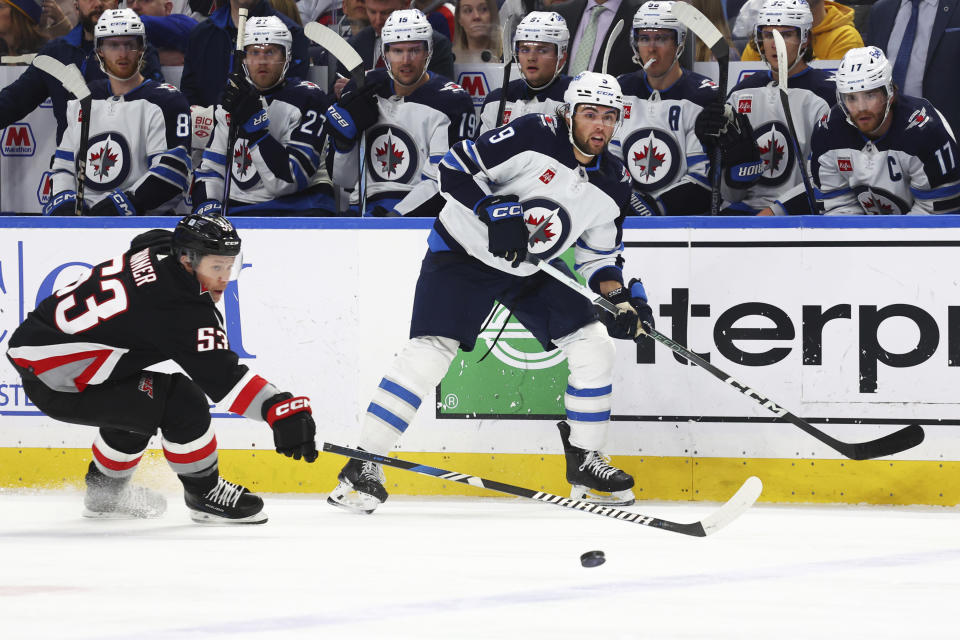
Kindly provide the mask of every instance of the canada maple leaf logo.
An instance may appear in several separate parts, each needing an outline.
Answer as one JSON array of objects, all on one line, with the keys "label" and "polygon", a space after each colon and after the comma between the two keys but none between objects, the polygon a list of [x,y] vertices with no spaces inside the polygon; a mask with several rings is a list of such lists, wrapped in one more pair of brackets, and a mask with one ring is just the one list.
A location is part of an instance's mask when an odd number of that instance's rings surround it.
[{"label": "canada maple leaf logo", "polygon": [[560,210],[557,209],[544,216],[536,217],[530,213],[525,219],[526,225],[534,227],[534,232],[529,240],[530,245],[532,246],[538,243],[546,243],[557,235],[551,231],[552,222],[548,222],[544,225],[544,221],[554,216]]},{"label": "canada maple leaf logo", "polygon": [[649,142],[638,151],[635,151],[633,161],[635,166],[639,167],[642,177],[647,178],[652,178],[658,168],[664,165],[666,153],[659,153],[657,147]]},{"label": "canada maple leaf logo", "polygon": [[93,168],[93,172],[94,176],[101,179],[105,179],[110,171],[117,163],[119,155],[115,150],[111,149],[112,140],[109,136],[103,143],[101,147],[92,153],[90,157],[90,161]]},{"label": "canada maple leaf logo", "polygon": [[871,196],[862,202],[864,208],[868,213],[879,214],[891,214],[893,209],[892,205],[886,204],[872,196]]},{"label": "canada maple leaf logo", "polygon": [[397,172],[397,168],[401,165],[404,159],[404,152],[396,147],[389,133],[382,147],[375,148],[376,157],[387,177],[390,177]]},{"label": "canada maple leaf logo", "polygon": [[781,163],[785,156],[785,147],[777,142],[776,138],[772,131],[770,137],[765,145],[759,147],[760,153],[765,165],[764,172],[768,171],[771,175],[781,168]]},{"label": "canada maple leaf logo", "polygon": [[245,141],[240,141],[239,146],[234,151],[234,157],[233,159],[240,177],[246,177],[248,171],[252,165],[252,157],[249,151],[248,146]]}]

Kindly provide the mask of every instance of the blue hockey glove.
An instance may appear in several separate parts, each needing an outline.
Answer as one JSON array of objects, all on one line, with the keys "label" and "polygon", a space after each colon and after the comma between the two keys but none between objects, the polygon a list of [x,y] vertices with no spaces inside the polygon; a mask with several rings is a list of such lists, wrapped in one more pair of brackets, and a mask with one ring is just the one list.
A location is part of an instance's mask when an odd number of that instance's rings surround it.
[{"label": "blue hockey glove", "polygon": [[311,414],[310,401],[306,396],[295,397],[288,393],[280,393],[267,400],[262,407],[263,417],[272,428],[277,452],[298,460],[302,458],[310,464],[318,458],[315,440],[316,426]]},{"label": "blue hockey glove", "polygon": [[617,315],[601,310],[600,318],[607,328],[609,336],[618,339],[634,339],[638,336],[645,334],[647,325],[651,328],[655,327],[652,311],[647,302],[647,297],[642,282],[635,278],[630,281],[629,287],[620,287],[605,294],[605,298],[617,306],[620,311]]},{"label": "blue hockey glove", "polygon": [[514,269],[525,260],[527,254],[529,235],[522,207],[517,196],[512,194],[486,196],[475,205],[474,210],[476,214],[488,227],[488,248],[491,254],[509,261]]},{"label": "blue hockey glove", "polygon": [[107,194],[105,198],[101,200],[91,207],[88,215],[95,216],[132,216],[137,215],[137,210],[128,193],[116,190]]},{"label": "blue hockey glove", "polygon": [[76,192],[72,190],[65,190],[52,197],[44,207],[41,213],[45,216],[57,216],[74,215],[76,207]]},{"label": "blue hockey glove", "polygon": [[216,200],[207,200],[198,204],[194,209],[192,213],[197,215],[210,216],[222,216],[222,203]]},{"label": "blue hockey glove", "polygon": [[357,137],[379,119],[379,111],[375,93],[378,85],[373,83],[358,91],[353,91],[342,96],[339,102],[327,107],[326,118],[339,149],[344,151],[350,149]]}]

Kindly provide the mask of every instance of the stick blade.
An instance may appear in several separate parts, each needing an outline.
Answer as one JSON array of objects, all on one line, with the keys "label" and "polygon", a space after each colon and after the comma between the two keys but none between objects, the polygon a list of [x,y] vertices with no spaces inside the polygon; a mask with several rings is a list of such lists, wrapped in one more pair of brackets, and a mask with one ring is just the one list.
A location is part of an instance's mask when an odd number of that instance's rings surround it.
[{"label": "stick blade", "polygon": [[59,80],[67,90],[80,100],[90,96],[90,91],[82,74],[77,67],[73,64],[66,65],[58,60],[46,55],[38,55],[33,61],[33,65]]},{"label": "stick blade", "polygon": [[349,43],[333,30],[319,23],[313,21],[304,26],[304,34],[311,40],[325,49],[347,68],[353,76],[358,70],[362,73],[363,69],[363,61],[361,57]]},{"label": "stick blade", "polygon": [[707,17],[692,5],[681,2],[674,2],[671,7],[671,12],[689,29],[710,48],[717,60],[724,58],[729,58],[729,48],[720,31]]},{"label": "stick blade", "polygon": [[902,429],[872,441],[851,445],[851,451],[842,453],[854,460],[867,460],[900,453],[921,444],[925,438],[925,432],[919,424],[912,423]]},{"label": "stick blade", "polygon": [[785,43],[782,36],[778,30],[773,30],[773,37],[775,45],[777,58],[778,80],[778,87],[782,92],[786,92],[787,86],[788,70],[786,62],[788,60],[786,50]]}]

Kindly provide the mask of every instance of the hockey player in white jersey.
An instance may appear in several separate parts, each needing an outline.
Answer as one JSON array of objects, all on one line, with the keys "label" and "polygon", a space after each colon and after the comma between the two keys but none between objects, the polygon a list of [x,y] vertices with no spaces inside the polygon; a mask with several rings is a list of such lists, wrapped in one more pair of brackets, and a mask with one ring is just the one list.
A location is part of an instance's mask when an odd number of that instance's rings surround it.
[{"label": "hockey player in white jersey", "polygon": [[863,214],[960,214],[960,155],[953,133],[940,113],[926,99],[900,94],[892,82],[892,67],[881,50],[875,47],[852,49],[845,54],[836,73],[838,104],[813,132],[811,166],[816,198],[826,214],[840,215]]},{"label": "hockey player in white jersey", "polygon": [[[432,53],[432,28],[423,13],[416,9],[394,11],[388,18],[381,33],[381,52],[387,68],[367,72],[364,88],[358,90],[354,82],[347,83],[338,103],[328,110],[327,123],[335,137],[334,178],[338,185],[357,185],[360,156],[358,141],[365,138],[364,167],[367,199],[365,215],[383,216],[390,215],[436,216],[444,204],[437,187],[437,166],[452,144],[463,138],[472,138],[476,127],[476,114],[469,94],[447,78],[427,70]],[[353,189],[350,212],[359,215],[359,189]]]},{"label": "hockey player in white jersey", "polygon": [[[417,284],[410,331],[411,338],[379,384],[363,420],[359,447],[386,456],[409,426],[423,400],[428,403],[458,350],[472,351],[484,319],[498,300],[548,349],[562,348],[570,369],[565,397],[566,420],[559,424],[573,496],[608,504],[632,504],[633,477],[612,465],[602,452],[610,415],[615,346],[611,338],[633,339],[654,323],[642,284],[637,278],[625,286],[622,268],[622,220],[629,210],[630,186],[622,164],[606,148],[622,118],[622,95],[614,77],[586,71],[570,81],[560,122],[543,114],[529,114],[471,140],[460,141],[448,151],[440,167],[440,187],[446,203],[433,227]],[[378,464],[352,460],[340,471],[338,486],[328,498],[332,504],[370,513],[388,497]],[[529,252],[544,260],[553,260],[569,247],[574,247],[577,269],[592,289],[620,307],[619,315],[601,314],[602,325],[589,301],[524,260]]]},{"label": "hockey player in white jersey", "polygon": [[[798,162],[808,161],[810,148],[810,136],[817,123],[828,114],[836,99],[835,86],[828,72],[807,65],[813,54],[810,41],[813,18],[806,0],[765,0],[759,12],[755,34],[756,45],[770,70],[754,73],[736,85],[729,96],[728,102],[737,113],[745,115],[750,121],[763,162],[763,170],[758,179],[746,188],[731,188],[728,182],[724,180],[724,195],[729,204],[726,213],[745,215],[811,214]],[[788,98],[798,139],[799,158],[794,150],[775,79],[780,64],[788,66]],[[779,31],[784,39],[788,60],[777,60],[773,30]]]},{"label": "hockey player in white jersey", "polygon": [[[246,25],[243,69],[230,74],[220,106],[216,109],[214,130],[197,171],[192,197],[195,212],[211,215],[222,211],[226,166],[232,171],[228,207],[229,215],[262,215],[329,216],[337,213],[328,163],[327,136],[323,125],[325,112],[332,100],[314,83],[286,76],[290,64],[293,39],[286,25],[277,16],[251,17]],[[233,147],[229,149],[229,119],[234,119],[239,129]]]},{"label": "hockey player in white jersey", "polygon": [[[700,74],[682,69],[678,61],[685,45],[686,27],[672,14],[673,1],[650,1],[643,4],[634,15],[630,40],[635,55],[633,59],[642,69],[618,78],[624,94],[624,122],[611,143],[611,149],[624,163],[632,179],[632,207],[634,215],[699,215],[709,213],[711,198],[708,155],[695,132],[696,119],[704,107],[718,101],[718,87],[712,80]],[[750,132],[744,129],[740,146],[748,157],[737,162],[758,161]]]},{"label": "hockey player in white jersey", "polygon": [[[503,125],[527,113],[542,113],[554,116],[557,108],[563,104],[563,95],[570,81],[570,77],[560,73],[567,60],[569,32],[564,18],[555,12],[534,11],[526,15],[518,25],[514,37],[513,54],[514,60],[521,74],[521,78],[510,82],[506,88],[502,87],[488,93],[482,107],[479,134]],[[501,98],[505,90],[506,96],[501,122],[496,122]]]},{"label": "hockey player in white jersey", "polygon": [[43,210],[44,215],[73,215],[76,209],[76,153],[86,154],[82,212],[86,215],[105,216],[170,213],[187,190],[191,166],[188,150],[190,146],[190,109],[186,99],[174,86],[145,79],[141,73],[145,48],[145,31],[142,22],[131,9],[104,11],[94,29],[94,44],[101,67],[108,78],[91,84],[92,103],[87,148],[80,149],[80,103],[75,99],[67,105],[67,127],[56,151],[52,168],[52,197]]}]

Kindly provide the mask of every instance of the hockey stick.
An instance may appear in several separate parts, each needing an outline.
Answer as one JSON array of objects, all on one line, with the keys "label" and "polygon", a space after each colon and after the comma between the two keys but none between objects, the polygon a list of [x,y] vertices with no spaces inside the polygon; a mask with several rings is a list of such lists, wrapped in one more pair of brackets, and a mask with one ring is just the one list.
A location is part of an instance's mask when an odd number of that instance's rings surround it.
[{"label": "hockey stick", "polygon": [[[866,460],[898,453],[920,444],[924,439],[924,432],[919,424],[913,423],[897,431],[868,442],[850,443],[835,439],[748,386],[734,378],[680,344],[651,327],[646,327],[646,334],[684,358],[693,362],[708,372],[784,420],[793,424],[805,432],[848,458],[855,460]],[[552,277],[589,299],[609,313],[616,314],[620,311],[613,303],[565,275],[560,270],[532,255],[528,255],[527,260]]]},{"label": "hockey stick", "polygon": [[785,44],[781,34],[778,30],[774,30],[773,35],[777,56],[778,78],[778,85],[780,100],[784,111],[786,122],[801,174],[811,215],[817,215],[818,211],[815,198],[813,194],[812,186],[806,164],[806,159],[802,154],[789,103],[789,97],[787,92],[788,74],[788,61]]},{"label": "hockey stick", "polygon": [[[671,7],[672,13],[703,42],[710,48],[718,63],[719,70],[718,79],[718,101],[721,105],[726,101],[728,82],[729,54],[729,46],[721,33],[713,23],[696,8],[683,2],[675,2]],[[711,185],[711,215],[719,215],[722,201],[721,191],[722,161],[720,148],[718,144],[713,151]]]},{"label": "hockey stick", "polygon": [[[493,128],[497,128],[504,125],[503,118],[507,95],[507,90],[510,80],[511,71],[514,60],[513,51],[514,47],[511,46],[510,58],[504,64],[502,76],[501,93],[495,123]],[[502,43],[506,44],[509,34],[509,28],[507,24],[504,24],[502,35]],[[507,58],[505,51],[504,57]]]},{"label": "hockey stick", "polygon": [[89,132],[92,103],[91,93],[82,74],[75,64],[67,65],[47,55],[38,55],[33,61],[34,66],[57,79],[61,82],[65,89],[74,95],[79,102],[81,119],[79,147],[76,151],[75,160],[76,195],[75,206],[75,215],[80,216],[83,210],[83,205],[86,165],[89,140]]},{"label": "hockey stick", "polygon": [[623,27],[624,22],[621,18],[614,26],[609,33],[609,35],[602,62],[601,72],[607,75],[608,64],[609,58],[614,41],[619,35]]},{"label": "hockey stick", "polygon": [[702,537],[713,534],[734,520],[755,503],[763,488],[760,479],[754,476],[749,477],[731,498],[718,509],[701,520],[690,523],[679,523],[641,514],[508,484],[472,475],[455,472],[324,442],[322,450],[356,459],[380,464],[507,494],[633,523],[697,537]]},{"label": "hockey stick", "polygon": [[[317,22],[313,21],[304,26],[304,34],[312,41],[325,49],[349,70],[351,76],[357,86],[358,91],[364,89],[366,76],[362,57],[356,51],[344,38],[331,29]],[[360,212],[361,217],[365,214],[367,197],[366,180],[366,135],[364,131],[360,137],[358,177]]]},{"label": "hockey stick", "polygon": [[[234,158],[234,149],[237,139],[239,124],[231,116],[228,131],[227,159],[224,181],[224,188],[221,206],[221,213],[225,218],[228,212],[230,191],[231,191]],[[242,64],[244,53],[244,44],[245,26],[248,15],[248,8],[239,8],[238,13],[236,47],[234,51],[231,67],[231,73],[236,72]],[[241,163],[245,160],[241,157]]]}]

